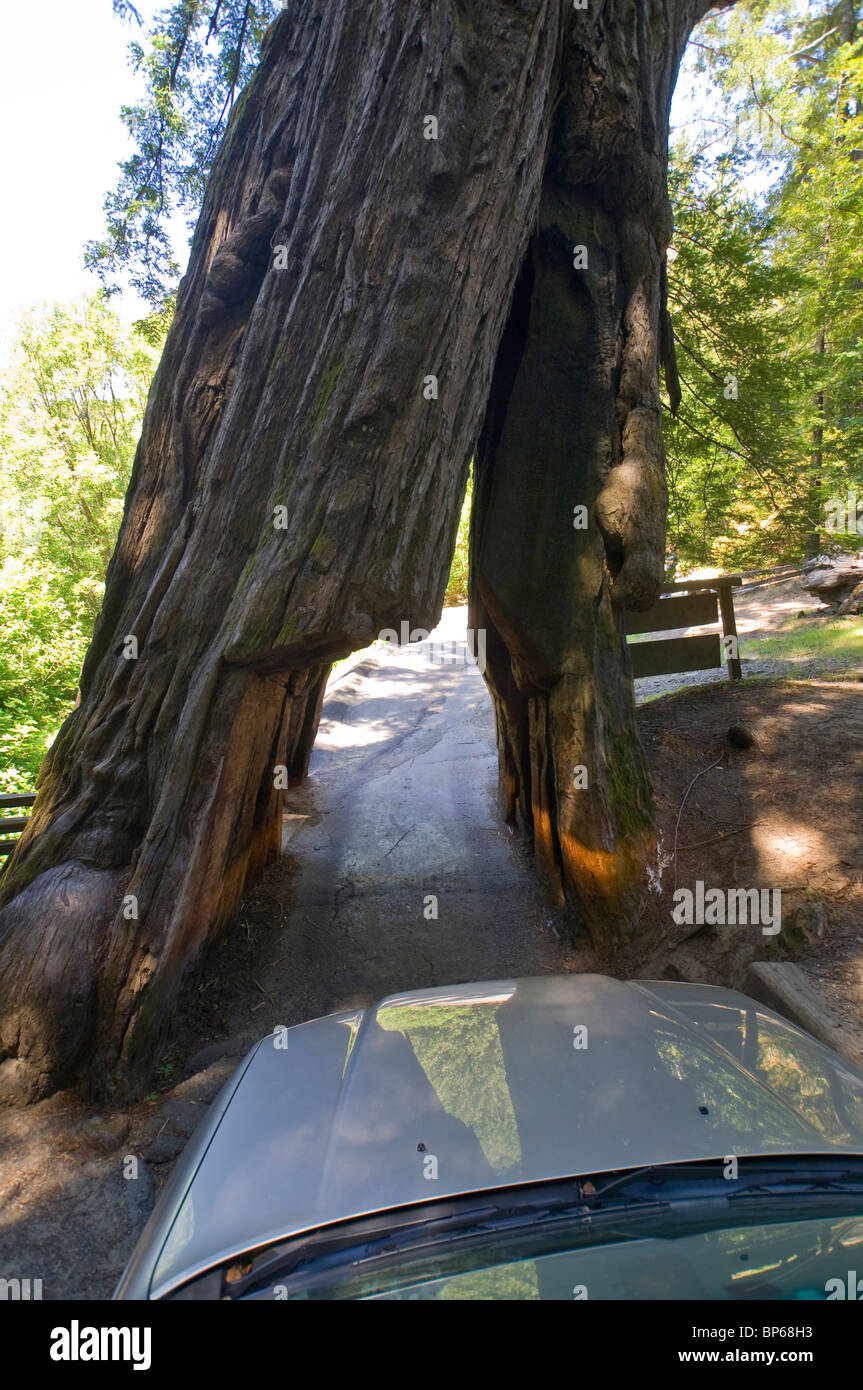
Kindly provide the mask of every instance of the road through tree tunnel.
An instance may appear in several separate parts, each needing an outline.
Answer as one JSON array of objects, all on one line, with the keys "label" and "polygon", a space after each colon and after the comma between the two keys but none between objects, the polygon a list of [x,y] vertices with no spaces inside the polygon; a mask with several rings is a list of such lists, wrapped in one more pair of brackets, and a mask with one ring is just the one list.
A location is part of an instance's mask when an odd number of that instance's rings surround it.
[{"label": "road through tree tunnel", "polygon": [[[99,1097],[144,1087],[184,974],[232,921],[248,878],[277,850],[283,796],[276,769],[295,782],[307,767],[329,664],[401,621],[430,630],[439,615],[469,461],[480,438],[473,594],[480,626],[487,626],[503,771],[548,874],[577,904],[597,941],[625,939],[650,834],[646,774],[635,731],[619,610],[650,605],[662,580],[664,500],[657,375],[664,342],[663,264],[671,224],[665,187],[668,111],[678,60],[704,0],[592,0],[582,9],[560,0],[384,0],[374,4],[291,3],[267,32],[257,73],[237,104],[212,172],[162,361],[153,384],[102,610],[82,672],[79,701],[44,761],[33,814],[0,884],[0,1095],[15,1102],[79,1081]],[[528,263],[534,279],[515,301],[525,340],[518,364],[505,356],[515,288]],[[544,554],[548,584],[532,588],[526,568]],[[570,796],[573,770],[587,766],[588,795]],[[587,507],[586,530],[571,526],[575,504]]]}]

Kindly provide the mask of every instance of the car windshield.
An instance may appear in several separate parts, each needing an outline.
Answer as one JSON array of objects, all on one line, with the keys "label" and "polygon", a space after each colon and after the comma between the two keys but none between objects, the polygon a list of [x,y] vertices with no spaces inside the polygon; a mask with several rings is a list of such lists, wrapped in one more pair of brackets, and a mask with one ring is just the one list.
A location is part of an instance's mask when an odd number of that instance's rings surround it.
[{"label": "car windshield", "polygon": [[789,1160],[742,1160],[734,1176],[731,1160],[651,1168],[484,1194],[373,1217],[310,1233],[234,1260],[171,1295],[251,1300],[344,1299],[485,1299],[524,1300],[634,1299],[787,1300],[849,1297],[845,1286],[863,1240],[863,1160],[814,1157]]},{"label": "car windshield", "polygon": [[813,1220],[732,1227],[693,1234],[618,1241],[464,1269],[444,1270],[435,1275],[405,1279],[404,1275],[364,1274],[321,1282],[310,1292],[287,1293],[287,1297],[364,1298],[396,1300],[453,1299],[505,1300],[658,1299],[679,1300],[826,1299],[837,1277],[844,1286],[848,1260],[843,1247],[863,1241],[863,1222],[858,1218],[833,1221]]}]

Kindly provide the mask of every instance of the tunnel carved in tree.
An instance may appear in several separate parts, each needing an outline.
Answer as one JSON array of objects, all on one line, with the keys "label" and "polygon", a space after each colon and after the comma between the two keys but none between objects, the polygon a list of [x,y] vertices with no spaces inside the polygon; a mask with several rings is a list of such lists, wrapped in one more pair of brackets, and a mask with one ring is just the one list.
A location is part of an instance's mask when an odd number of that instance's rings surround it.
[{"label": "tunnel carved in tree", "polygon": [[[663,184],[668,100],[684,40],[701,8],[675,0],[592,0],[589,14],[554,0],[383,0],[371,7],[316,0],[291,5],[268,30],[258,71],[238,103],[215,162],[162,360],[153,383],[100,617],[82,670],[80,698],[43,763],[32,818],[0,882],[0,1099],[30,1100],[75,1081],[97,1098],[139,1092],[147,1083],[184,976],[232,921],[249,878],[278,848],[282,810],[275,769],[305,775],[330,662],[403,621],[430,628],[440,612],[470,457],[481,432],[477,562],[472,601],[487,616],[503,770],[537,837],[537,853],[603,934],[591,882],[634,881],[649,830],[646,777],[635,731],[618,608],[648,602],[658,583],[663,504],[656,385],[662,254],[668,230]],[[532,383],[548,397],[554,381],[563,391],[545,430],[544,479],[563,509],[572,508],[572,469],[596,523],[583,535],[571,529],[557,593],[568,619],[547,624],[534,590],[519,595],[498,576],[525,432],[539,424]],[[600,810],[566,800],[560,779],[577,756],[594,767]],[[597,247],[593,269],[556,302],[573,236]],[[524,346],[508,401],[507,344],[525,320],[550,342]],[[593,341],[602,349],[588,371],[596,402],[566,373],[565,360],[586,362]],[[437,114],[440,139],[423,141],[426,114]],[[440,382],[434,401],[421,388],[430,374]],[[535,496],[530,525],[548,515]]]}]

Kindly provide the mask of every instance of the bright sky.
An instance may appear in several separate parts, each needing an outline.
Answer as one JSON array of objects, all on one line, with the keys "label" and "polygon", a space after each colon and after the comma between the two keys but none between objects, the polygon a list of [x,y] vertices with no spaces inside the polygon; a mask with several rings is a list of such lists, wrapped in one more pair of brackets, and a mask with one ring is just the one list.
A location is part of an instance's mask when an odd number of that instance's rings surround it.
[{"label": "bright sky", "polygon": [[[36,10],[24,4],[4,8],[4,71],[0,91],[0,129],[3,133],[2,163],[6,193],[6,211],[0,223],[0,342],[6,343],[16,313],[40,301],[66,300],[96,289],[97,279],[83,269],[82,250],[85,241],[101,236],[104,225],[102,199],[115,180],[117,162],[126,157],[130,146],[118,113],[122,105],[134,102],[140,89],[126,61],[127,44],[138,28],[115,19],[110,0],[41,0]],[[146,2],[139,5],[145,20],[156,6]],[[126,306],[131,316],[141,311],[131,296]]]},{"label": "bright sky", "polygon": [[[115,19],[110,0],[40,0],[35,21],[33,8],[23,5],[7,6],[4,15],[5,63],[0,92],[0,129],[4,134],[2,157],[7,198],[5,215],[0,221],[0,352],[7,347],[18,312],[42,301],[67,300],[96,289],[98,281],[82,267],[82,248],[86,241],[103,235],[102,200],[115,181],[117,163],[129,153],[129,143],[118,113],[123,104],[133,104],[140,90],[125,58],[129,40],[140,33],[136,25]],[[693,108],[687,79],[682,76],[673,116],[677,122],[691,117]],[[130,294],[119,307],[128,319],[139,316],[145,307]],[[146,24],[162,0],[137,0]]]}]

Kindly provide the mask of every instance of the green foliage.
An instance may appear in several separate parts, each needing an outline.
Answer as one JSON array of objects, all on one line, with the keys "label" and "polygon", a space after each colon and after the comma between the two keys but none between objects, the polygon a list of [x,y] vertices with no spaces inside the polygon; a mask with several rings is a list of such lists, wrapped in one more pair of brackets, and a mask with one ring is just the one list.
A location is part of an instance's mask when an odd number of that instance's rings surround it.
[{"label": "green foliage", "polygon": [[458,606],[466,604],[468,595],[468,562],[470,517],[473,493],[473,467],[471,463],[467,485],[460,518],[452,563],[444,600],[444,607]]},{"label": "green foliage", "polygon": [[[179,0],[156,15],[144,42],[133,40],[129,49],[131,67],[146,80],[146,96],[137,105],[123,107],[121,114],[135,148],[131,157],[120,165],[120,181],[105,199],[106,236],[87,245],[84,258],[108,287],[114,288],[125,273],[138,293],[157,309],[175,292],[179,270],[171,250],[170,221],[177,212],[185,213],[191,227],[196,221],[216,150],[237,97],[257,66],[263,34],[278,12],[277,0]],[[114,0],[114,11],[122,18],[141,19],[128,0]]]},{"label": "green foliage", "polygon": [[705,161],[683,146],[676,149],[669,179],[675,214],[674,258],[669,271],[669,307],[674,325],[682,401],[676,418],[666,414],[665,435],[668,466],[670,544],[688,564],[742,565],[789,558],[798,552],[807,529],[808,488],[797,454],[801,443],[799,384],[808,372],[808,354],[795,339],[789,308],[805,290],[805,275],[769,264],[772,222],[738,195],[732,160],[705,169]]},{"label": "green foliage", "polygon": [[[725,125],[718,139],[704,128],[697,148],[679,141],[673,150],[670,183],[676,223],[668,288],[683,390],[679,418],[666,420],[670,499],[669,540],[684,563],[734,567],[800,558],[806,545],[826,543],[824,502],[855,487],[863,493],[863,285],[859,265],[863,212],[863,49],[855,12],[844,3],[814,3],[807,11],[772,0],[743,0],[732,11],[702,25],[695,37],[700,75],[721,94]],[[729,375],[737,378],[737,395],[727,388]]]},{"label": "green foliage", "polygon": [[74,703],[81,663],[102,599],[105,570],[113,550],[148,388],[159,351],[158,324],[145,326],[155,341],[147,342],[144,332],[124,330],[101,293],[83,302],[41,310],[24,320],[0,387],[0,779],[0,791],[30,790],[50,739]]}]

